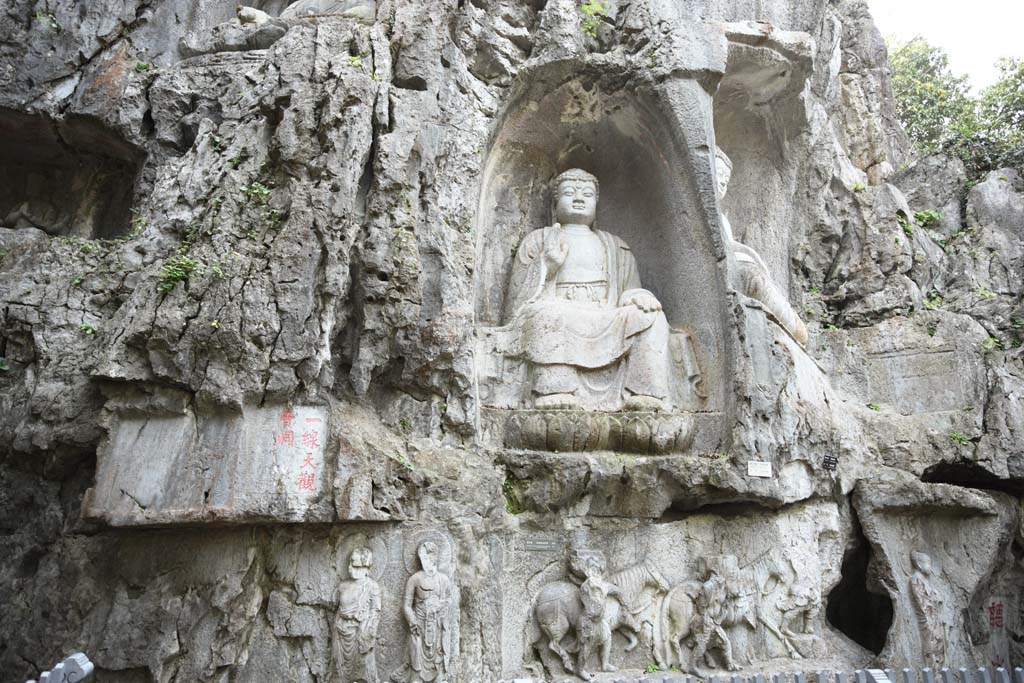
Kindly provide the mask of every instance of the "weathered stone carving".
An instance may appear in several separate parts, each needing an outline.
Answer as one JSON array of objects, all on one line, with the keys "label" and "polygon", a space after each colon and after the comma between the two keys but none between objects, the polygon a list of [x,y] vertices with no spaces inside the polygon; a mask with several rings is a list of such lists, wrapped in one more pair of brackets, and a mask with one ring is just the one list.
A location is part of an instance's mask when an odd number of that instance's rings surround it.
[{"label": "weathered stone carving", "polygon": [[[95,666],[84,653],[75,653],[58,664],[50,671],[42,673],[40,677],[40,683],[80,683],[92,674]],[[37,683],[33,680],[27,683]]]},{"label": "weathered stone carving", "polygon": [[934,579],[931,556],[923,552],[916,551],[910,554],[914,570],[910,580],[910,593],[920,632],[922,653],[931,664],[940,666],[945,662],[946,650],[946,642],[942,611],[942,597],[933,584]]},{"label": "weathered stone carving", "polygon": [[[575,549],[570,552],[568,567],[569,581],[556,581],[543,586],[534,603],[533,616],[539,629],[532,642],[544,662],[545,648],[557,655],[566,672],[574,673],[588,681],[592,676],[585,668],[594,654],[598,655],[599,671],[608,672],[617,670],[611,662],[612,633],[617,631],[627,640],[626,651],[631,651],[639,644],[640,615],[650,604],[644,602],[644,590],[650,588],[667,593],[669,587],[664,578],[645,562],[605,577],[606,561],[602,552],[586,549]],[[570,656],[571,636],[575,638],[578,656],[575,665]]]},{"label": "weathered stone carving", "polygon": [[410,683],[429,683],[433,681],[444,681],[452,672],[452,658],[458,637],[456,616],[458,608],[455,599],[454,585],[450,577],[440,569],[441,565],[449,567],[451,559],[451,551],[445,539],[437,535],[432,535],[418,544],[416,553],[421,568],[408,579],[405,588],[403,612],[410,632],[409,645],[409,667],[411,671]]},{"label": "weathered stone carving", "polygon": [[815,634],[813,625],[821,611],[822,605],[820,591],[808,581],[798,579],[796,583],[790,587],[789,594],[778,602],[777,606],[781,613],[781,619],[777,627],[765,620],[764,625],[783,642],[790,656],[796,659],[807,657],[815,657],[820,655],[821,639]]},{"label": "weathered stone carving", "polygon": [[[338,606],[332,633],[332,649],[336,680],[340,683],[358,682],[377,683],[378,675],[375,650],[381,606],[381,588],[371,573],[374,569],[374,553],[370,548],[360,545],[350,552],[348,566],[349,579],[339,585],[337,599]],[[383,558],[376,558],[379,564]]]},{"label": "weathered stone carving", "polygon": [[[728,241],[736,262],[736,272],[733,286],[741,293],[763,304],[767,312],[802,346],[807,347],[808,333],[806,327],[783,293],[773,281],[768,267],[756,250],[734,239],[730,223],[723,214],[722,218]],[[721,148],[716,148],[716,167],[718,196],[720,201],[725,197],[731,177],[732,169],[732,162]]]},{"label": "weathered stone carving", "polygon": [[281,14],[282,18],[296,18],[325,15],[340,14],[373,21],[376,5],[375,0],[298,0],[287,7]]},{"label": "weathered stone carving", "polygon": [[670,380],[672,373],[671,331],[659,300],[641,285],[636,262],[627,244],[613,235],[594,228],[599,192],[598,179],[581,169],[570,169],[555,179],[554,225],[531,232],[521,243],[514,261],[506,303],[506,322],[521,324],[520,348],[530,370],[528,403],[543,410],[666,411],[672,407]]},{"label": "weathered stone carving", "polygon": [[[768,622],[759,614],[756,596],[745,581],[734,556],[727,555],[702,559],[702,578],[697,581],[687,581],[673,588],[663,599],[659,611],[659,625],[661,636],[654,646],[655,659],[662,668],[678,665],[686,671],[700,675],[705,667],[739,670],[733,641],[740,637],[746,650],[747,633]],[[713,652],[721,654],[721,661],[716,661]],[[684,649],[686,642],[692,647],[688,654]]]},{"label": "weathered stone carving", "polygon": [[179,49],[185,57],[189,57],[222,52],[237,52],[253,50],[267,49],[281,38],[288,31],[288,24],[283,21],[255,8],[239,5],[237,9],[237,19],[213,26],[209,32],[190,32],[180,40]]}]

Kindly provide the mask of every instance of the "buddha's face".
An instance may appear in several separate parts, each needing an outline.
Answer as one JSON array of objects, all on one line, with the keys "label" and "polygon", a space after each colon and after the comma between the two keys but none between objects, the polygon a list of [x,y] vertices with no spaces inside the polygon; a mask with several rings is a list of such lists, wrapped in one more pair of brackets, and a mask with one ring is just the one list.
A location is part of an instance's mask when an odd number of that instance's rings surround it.
[{"label": "buddha's face", "polygon": [[353,580],[360,580],[364,578],[368,575],[368,567],[351,564],[349,566],[349,574]]},{"label": "buddha's face", "polygon": [[585,180],[566,180],[559,184],[556,206],[556,217],[558,222],[562,224],[578,224],[592,226],[596,218],[597,190],[593,183]]}]

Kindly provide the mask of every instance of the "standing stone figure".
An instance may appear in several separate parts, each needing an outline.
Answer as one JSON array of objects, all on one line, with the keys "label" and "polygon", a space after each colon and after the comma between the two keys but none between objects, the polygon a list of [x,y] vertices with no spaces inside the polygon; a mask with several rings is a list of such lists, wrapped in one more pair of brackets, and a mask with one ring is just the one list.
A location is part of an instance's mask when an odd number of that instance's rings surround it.
[{"label": "standing stone figure", "polygon": [[942,617],[942,600],[933,584],[933,570],[930,556],[920,551],[916,551],[911,554],[914,571],[910,580],[911,597],[920,630],[923,654],[929,663],[936,666],[941,666],[945,663],[946,645]]},{"label": "standing stone figure", "polygon": [[591,652],[598,650],[601,672],[612,672],[617,670],[610,662],[612,638],[612,625],[609,612],[609,598],[619,595],[619,589],[604,579],[605,564],[602,557],[596,554],[586,557],[583,569],[586,579],[580,586],[579,593],[582,609],[577,626],[577,632],[580,640],[578,669],[582,678],[589,680],[590,676],[586,672],[586,661]]},{"label": "standing stone figure", "polygon": [[522,353],[531,366],[533,405],[538,409],[619,411],[661,411],[670,409],[670,328],[660,303],[654,295],[641,287],[636,261],[628,245],[611,234],[594,229],[599,191],[598,179],[581,169],[570,169],[555,179],[555,224],[529,233],[521,243],[514,261],[506,306],[506,318],[522,321]]},{"label": "standing stone figure", "polygon": [[450,670],[454,631],[453,596],[453,586],[450,578],[438,570],[439,548],[434,541],[424,541],[418,549],[421,570],[410,577],[406,584],[404,598],[404,614],[410,630],[409,653],[409,663],[412,670],[412,683],[443,682]]},{"label": "standing stone figure", "polygon": [[[744,295],[760,302],[768,313],[802,346],[807,347],[808,333],[805,325],[784,295],[772,279],[769,269],[757,251],[735,239],[728,219],[723,214],[722,219],[724,224],[729,247],[732,251],[735,258],[737,271],[736,276],[735,289]],[[718,197],[720,201],[725,197],[732,174],[732,163],[721,148],[716,148],[716,168]]]},{"label": "standing stone figure", "polygon": [[705,663],[714,664],[706,661],[711,650],[719,649],[722,653],[728,670],[735,671],[739,668],[734,661],[731,641],[724,627],[728,603],[728,595],[725,579],[713,569],[701,585],[695,599],[695,613],[691,626],[691,632],[694,642],[690,660],[691,668],[694,673],[699,673],[701,668]]},{"label": "standing stone figure", "polygon": [[372,553],[368,548],[360,547],[351,552],[348,568],[350,579],[341,583],[338,589],[338,608],[334,623],[332,648],[337,682],[342,683],[377,683],[378,679],[375,652],[378,625],[381,608],[381,590],[376,581],[369,576],[373,561]]}]

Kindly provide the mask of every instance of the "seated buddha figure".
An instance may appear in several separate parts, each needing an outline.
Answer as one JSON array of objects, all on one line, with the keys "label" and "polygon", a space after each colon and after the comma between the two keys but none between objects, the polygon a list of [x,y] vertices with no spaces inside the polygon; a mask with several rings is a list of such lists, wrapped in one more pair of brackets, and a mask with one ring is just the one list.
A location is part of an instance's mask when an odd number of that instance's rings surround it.
[{"label": "seated buddha figure", "polygon": [[532,405],[540,410],[661,411],[670,410],[670,328],[657,297],[641,286],[636,261],[627,243],[612,234],[594,229],[599,193],[598,179],[581,169],[570,169],[555,178],[554,225],[531,231],[522,241],[515,256],[506,301],[506,323],[520,323],[522,354],[528,364]]}]

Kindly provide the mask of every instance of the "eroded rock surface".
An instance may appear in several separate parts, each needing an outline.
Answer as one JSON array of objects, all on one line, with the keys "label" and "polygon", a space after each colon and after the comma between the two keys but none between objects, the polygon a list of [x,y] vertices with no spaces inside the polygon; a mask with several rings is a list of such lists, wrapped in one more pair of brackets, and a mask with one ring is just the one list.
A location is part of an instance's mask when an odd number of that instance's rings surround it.
[{"label": "eroded rock surface", "polygon": [[[92,658],[97,681],[491,680],[639,674],[650,666],[696,673],[1021,664],[1024,490],[1024,188],[1018,170],[998,170],[968,192],[961,167],[937,157],[915,160],[895,118],[884,45],[862,2],[610,2],[603,11],[565,0],[266,2],[238,11],[204,0],[14,2],[0,17],[0,671],[23,681],[76,649]],[[634,297],[608,303],[658,320],[616,338],[612,364],[594,361],[593,328],[572,336],[550,315],[549,346],[582,339],[571,364],[524,351],[529,344],[506,315],[516,256],[531,234],[555,234],[552,179],[580,167],[600,179],[600,201],[589,225],[635,263]],[[650,348],[670,376],[646,372],[642,391],[602,383],[634,350],[626,341],[661,324],[663,336]],[[531,297],[526,302],[580,301],[579,292],[601,281],[607,248],[574,262],[573,294]],[[537,391],[536,367],[570,365],[577,383],[564,392]],[[588,401],[537,401],[539,394],[590,392]]]}]

